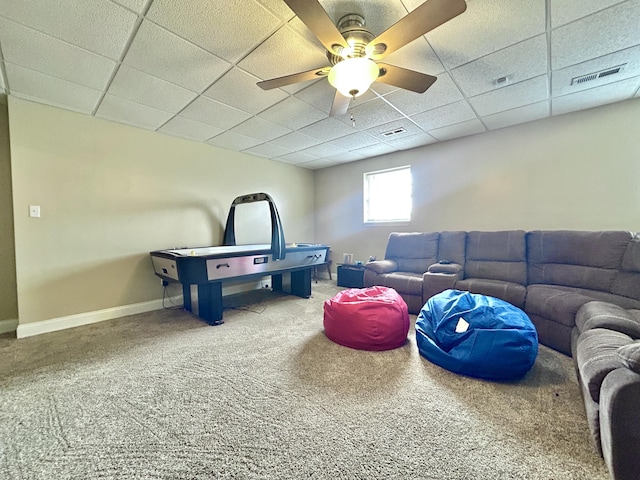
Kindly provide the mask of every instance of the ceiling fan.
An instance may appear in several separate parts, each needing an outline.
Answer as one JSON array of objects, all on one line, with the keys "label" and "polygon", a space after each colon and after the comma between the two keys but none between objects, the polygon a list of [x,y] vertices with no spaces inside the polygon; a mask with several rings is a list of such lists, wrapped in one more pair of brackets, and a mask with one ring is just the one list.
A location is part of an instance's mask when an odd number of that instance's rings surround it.
[{"label": "ceiling fan", "polygon": [[376,81],[420,93],[424,92],[436,81],[436,77],[385,63],[378,63],[381,59],[465,11],[467,6],[464,0],[427,0],[375,38],[373,34],[366,29],[364,18],[356,13],[343,16],[336,26],[317,0],[284,0],[289,7],[320,41],[327,50],[327,56],[332,66],[329,66],[263,81],[256,84],[266,90],[328,76],[329,83],[337,89],[329,116],[346,114],[351,99],[361,95]]}]

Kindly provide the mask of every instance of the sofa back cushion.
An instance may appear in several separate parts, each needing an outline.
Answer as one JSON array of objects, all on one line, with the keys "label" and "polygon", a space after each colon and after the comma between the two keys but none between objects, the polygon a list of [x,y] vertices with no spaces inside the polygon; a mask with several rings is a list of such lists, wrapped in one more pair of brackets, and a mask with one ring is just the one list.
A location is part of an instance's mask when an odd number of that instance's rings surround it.
[{"label": "sofa back cushion", "polygon": [[527,243],[529,264],[528,279],[529,284],[551,284],[610,292],[615,279],[621,267],[624,254],[631,239],[631,233],[622,231],[608,231],[596,232],[559,230],[557,231],[532,231],[527,234]]},{"label": "sofa back cushion", "polygon": [[640,240],[636,233],[636,237],[628,243],[622,262],[622,267],[615,277],[611,287],[611,293],[635,299],[640,301]]},{"label": "sofa back cushion", "polygon": [[527,273],[525,232],[521,230],[485,232],[473,231],[467,233],[466,246],[465,278],[480,278],[498,280],[526,285]]},{"label": "sofa back cushion", "polygon": [[437,262],[439,233],[438,232],[428,233],[401,233],[395,232],[390,234],[386,248],[385,259],[393,260],[397,262],[399,271],[407,272],[420,273],[426,272],[429,266]]}]

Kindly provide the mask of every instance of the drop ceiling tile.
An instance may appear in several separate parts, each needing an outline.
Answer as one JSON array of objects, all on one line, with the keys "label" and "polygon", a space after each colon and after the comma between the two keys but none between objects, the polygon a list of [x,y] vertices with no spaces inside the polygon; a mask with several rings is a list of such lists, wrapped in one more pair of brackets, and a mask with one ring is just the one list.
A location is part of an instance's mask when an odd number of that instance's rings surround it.
[{"label": "drop ceiling tile", "polygon": [[330,156],[324,159],[330,161],[337,164],[346,163],[363,159],[365,156],[360,153],[356,153],[353,151],[344,152],[339,154]]},{"label": "drop ceiling tile", "polygon": [[265,143],[247,149],[242,152],[266,158],[273,158],[292,153],[289,149],[269,143]]},{"label": "drop ceiling tile", "polygon": [[550,2],[550,9],[551,27],[555,28],[609,7],[618,3],[622,3],[623,0],[568,0],[563,1],[554,1]]},{"label": "drop ceiling tile", "polygon": [[261,143],[262,141],[229,131],[227,131],[207,141],[206,143],[230,150],[237,151],[245,150]]},{"label": "drop ceiling tile", "polygon": [[449,125],[455,124],[477,118],[475,114],[466,101],[460,101],[455,103],[443,106],[411,117],[414,122],[424,130],[428,132],[433,129],[435,129]]},{"label": "drop ceiling tile", "polygon": [[[389,142],[391,140],[413,135],[424,132],[413,122],[405,117],[397,120],[368,129],[367,132],[379,141]],[[396,133],[392,136],[381,135],[384,133],[398,130],[403,128],[403,132]]]},{"label": "drop ceiling tile", "polygon": [[364,132],[356,132],[339,138],[328,142],[329,145],[332,145],[347,151],[356,149],[372,145],[378,143],[378,140],[369,134]]},{"label": "drop ceiling tile", "polygon": [[176,116],[171,119],[158,130],[160,132],[196,141],[203,142],[210,138],[223,132],[223,130],[218,128],[180,116]]},{"label": "drop ceiling tile", "polygon": [[373,145],[354,150],[352,152],[357,155],[361,155],[363,158],[367,158],[387,154],[397,150],[396,148],[384,143],[378,143]]},{"label": "drop ceiling tile", "polygon": [[143,72],[132,68],[125,65],[121,65],[109,88],[108,93],[152,107],[169,112],[176,113],[182,109],[197,96],[197,93],[185,89]]},{"label": "drop ceiling tile", "polygon": [[298,164],[300,167],[308,169],[315,170],[329,167],[337,165],[332,161],[324,159],[317,159],[311,161]]},{"label": "drop ceiling tile", "polygon": [[254,1],[220,0],[211,1],[207,0],[155,0],[147,14],[147,18],[190,41],[219,57],[233,63],[239,60],[277,27],[281,21],[264,7]]},{"label": "drop ceiling tile", "polygon": [[[467,0],[467,10],[463,13],[428,33],[426,37],[446,67],[454,68],[502,49],[513,44],[541,34],[545,32],[546,23],[545,0]],[[414,0],[409,3],[421,3]]]},{"label": "drop ceiling tile", "polygon": [[638,28],[638,20],[640,16],[640,1],[627,1],[551,31],[552,69],[556,70],[640,44],[640,28]]},{"label": "drop ceiling tile", "polygon": [[197,98],[179,114],[190,119],[211,125],[221,129],[228,129],[248,119],[252,116],[247,113],[228,106],[214,100],[201,96]]},{"label": "drop ceiling tile", "polygon": [[325,113],[294,97],[289,97],[282,101],[272,106],[260,113],[259,117],[286,127],[292,130],[297,130],[327,117]]},{"label": "drop ceiling tile", "polygon": [[384,96],[384,99],[403,113],[408,116],[427,111],[435,108],[461,100],[463,96],[458,88],[451,78],[449,74],[445,73],[440,75],[436,81],[427,91],[422,94],[402,89],[396,91]]},{"label": "drop ceiling tile", "polygon": [[[556,97],[588,89],[639,75],[640,75],[640,45],[608,55],[552,72],[552,96]],[[604,77],[572,85],[572,79],[578,77],[607,70],[620,65],[625,65],[619,73],[605,76]]]},{"label": "drop ceiling tile", "polygon": [[540,35],[500,50],[452,70],[452,77],[465,95],[471,97],[494,90],[501,87],[495,84],[495,80],[505,76],[509,78],[510,83],[514,83],[529,79],[547,73],[547,44],[545,35]]},{"label": "drop ceiling tile", "polygon": [[444,67],[423,35],[407,45],[385,57],[382,62],[431,75],[437,76],[445,71]]},{"label": "drop ceiling tile", "polygon": [[145,20],[141,25],[125,57],[123,63],[167,81],[196,92],[201,92],[228,69],[231,65],[226,61],[183,39],[163,28]]},{"label": "drop ceiling tile", "polygon": [[3,0],[0,4],[0,15],[70,43],[115,60],[119,59],[133,30],[138,18],[136,14],[108,0],[95,0],[88,2],[81,1],[75,2],[72,7],[59,0],[41,0],[37,1],[11,0]]},{"label": "drop ceiling tile", "polygon": [[544,118],[550,116],[550,106],[548,101],[543,101],[529,105],[482,117],[482,121],[486,125],[488,129],[493,130]]},{"label": "drop ceiling tile", "polygon": [[255,0],[257,1],[272,12],[279,18],[283,20],[289,20],[295,15],[283,0]]},{"label": "drop ceiling tile", "polygon": [[286,93],[279,89],[264,90],[256,85],[259,80],[258,78],[249,74],[238,68],[234,67],[218,80],[208,89],[204,93],[205,96],[252,114],[256,114],[262,111],[287,97]]},{"label": "drop ceiling tile", "polygon": [[462,137],[485,132],[485,128],[479,120],[475,119],[464,122],[458,124],[452,125],[429,131],[429,134],[438,140],[443,141]]},{"label": "drop ceiling tile", "polygon": [[349,109],[349,114],[336,117],[340,120],[351,126],[352,122],[350,116],[352,114],[356,124],[356,128],[360,130],[365,130],[403,117],[398,111],[383,100],[378,98],[363,104],[354,106]]},{"label": "drop ceiling tile", "polygon": [[309,147],[319,144],[320,140],[295,131],[275,139],[270,142],[270,143],[284,147],[289,149],[293,151],[302,150]]},{"label": "drop ceiling tile", "polygon": [[[322,52],[299,36],[291,28],[284,26],[238,63],[239,67],[264,80],[307,71],[329,65],[329,61]],[[296,84],[299,90],[305,87],[309,82]]]},{"label": "drop ceiling tile", "polygon": [[38,72],[6,62],[5,65],[8,83],[11,87],[11,95],[42,103],[88,114],[92,113],[100,98],[101,92],[97,90]]},{"label": "drop ceiling tile", "polygon": [[318,158],[322,158],[334,155],[337,155],[347,151],[343,148],[342,148],[326,143],[318,145],[302,150],[301,152]]},{"label": "drop ceiling tile", "polygon": [[480,116],[485,116],[545,100],[548,98],[548,80],[546,75],[545,75],[510,85],[469,99],[469,102]]},{"label": "drop ceiling tile", "polygon": [[134,11],[139,14],[141,14],[148,0],[112,0],[119,4]]},{"label": "drop ceiling tile", "polygon": [[558,115],[574,111],[595,107],[628,99],[633,97],[640,85],[640,77],[634,77],[632,78],[571,94],[552,99],[552,115]]},{"label": "drop ceiling tile", "polygon": [[314,137],[322,141],[327,141],[347,135],[354,132],[353,127],[349,126],[333,117],[328,117],[320,121],[300,129],[300,133]]},{"label": "drop ceiling tile", "polygon": [[372,92],[380,96],[383,96],[395,91],[399,90],[399,88],[394,86],[389,85],[379,82],[374,82],[367,93]]},{"label": "drop ceiling tile", "polygon": [[143,128],[155,130],[171,118],[173,114],[144,105],[127,100],[113,95],[107,94],[102,101],[95,115],[102,118]]},{"label": "drop ceiling tile", "polygon": [[291,130],[287,128],[258,117],[253,117],[234,127],[231,131],[263,141],[269,141],[291,132]]},{"label": "drop ceiling tile", "polygon": [[319,110],[323,111],[327,114],[330,112],[336,90],[330,85],[326,79],[322,79],[311,83],[307,87],[295,94],[295,97],[300,99]]},{"label": "drop ceiling tile", "polygon": [[9,20],[0,17],[0,41],[2,45],[2,53],[5,61],[98,90],[104,89],[110,79],[116,65],[114,61],[75,46]]},{"label": "drop ceiling tile", "polygon": [[317,157],[299,152],[295,152],[275,158],[274,160],[292,164],[298,164],[311,161],[317,158]]},{"label": "drop ceiling tile", "polygon": [[434,137],[426,133],[422,132],[417,134],[390,140],[386,142],[391,146],[398,149],[403,150],[415,148],[433,143],[437,141]]}]

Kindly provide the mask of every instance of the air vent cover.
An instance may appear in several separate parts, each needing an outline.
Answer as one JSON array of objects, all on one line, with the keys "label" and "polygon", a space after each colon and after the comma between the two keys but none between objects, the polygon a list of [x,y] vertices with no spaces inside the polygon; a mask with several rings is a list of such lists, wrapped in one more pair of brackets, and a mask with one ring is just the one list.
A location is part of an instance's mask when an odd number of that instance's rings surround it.
[{"label": "air vent cover", "polygon": [[591,81],[608,76],[618,74],[623,71],[627,63],[612,67],[599,71],[573,78],[570,85],[576,85]]},{"label": "air vent cover", "polygon": [[399,127],[382,133],[380,134],[385,137],[390,137],[406,132],[406,129],[403,127]]}]

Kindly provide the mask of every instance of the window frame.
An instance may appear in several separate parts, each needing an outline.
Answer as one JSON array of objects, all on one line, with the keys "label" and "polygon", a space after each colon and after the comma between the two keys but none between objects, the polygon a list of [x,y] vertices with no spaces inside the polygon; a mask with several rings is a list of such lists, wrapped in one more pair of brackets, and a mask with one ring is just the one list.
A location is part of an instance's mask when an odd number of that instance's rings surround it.
[{"label": "window frame", "polygon": [[[380,225],[407,224],[411,222],[413,206],[413,179],[411,165],[404,165],[402,166],[367,172],[363,173],[363,221],[364,225]],[[371,219],[370,202],[371,195],[370,178],[379,175],[399,171],[408,171],[409,177],[409,186],[408,211],[402,213],[406,213],[406,217],[391,219]]]}]

